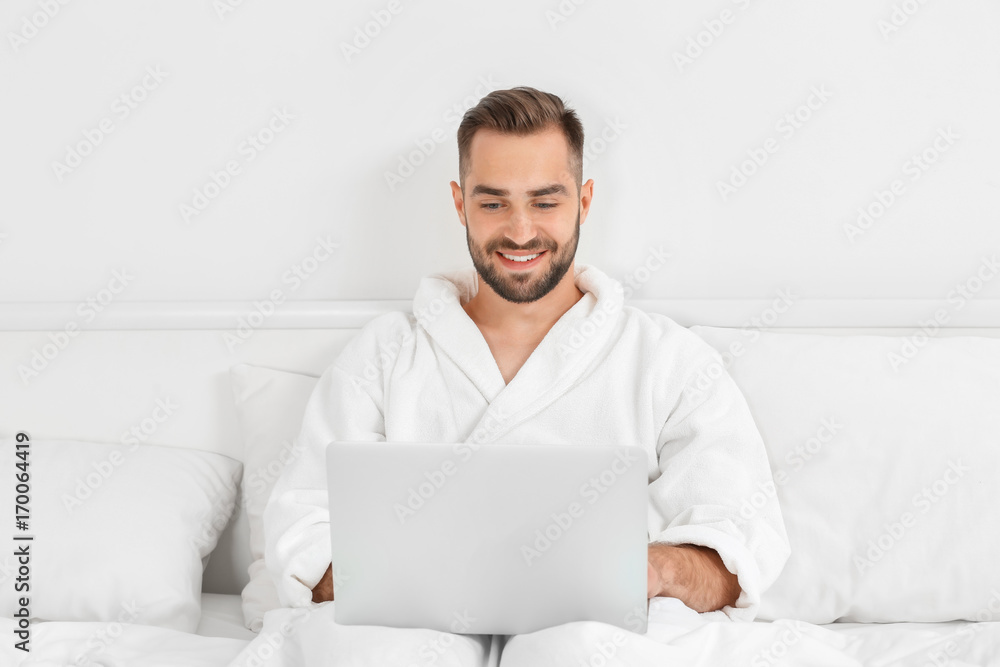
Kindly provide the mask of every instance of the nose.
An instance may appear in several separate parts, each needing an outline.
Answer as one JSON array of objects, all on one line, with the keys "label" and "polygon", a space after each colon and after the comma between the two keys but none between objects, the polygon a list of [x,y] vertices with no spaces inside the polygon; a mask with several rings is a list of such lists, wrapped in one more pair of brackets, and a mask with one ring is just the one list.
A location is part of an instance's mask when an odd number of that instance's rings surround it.
[{"label": "nose", "polygon": [[535,238],[538,234],[529,215],[522,211],[515,211],[510,215],[508,227],[505,231],[505,236],[516,245],[523,245]]}]

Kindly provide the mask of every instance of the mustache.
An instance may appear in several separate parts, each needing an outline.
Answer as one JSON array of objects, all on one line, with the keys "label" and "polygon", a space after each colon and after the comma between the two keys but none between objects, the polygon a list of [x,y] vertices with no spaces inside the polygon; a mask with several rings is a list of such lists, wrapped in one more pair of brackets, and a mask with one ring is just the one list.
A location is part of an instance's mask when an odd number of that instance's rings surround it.
[{"label": "mustache", "polygon": [[499,240],[488,243],[485,249],[488,253],[497,252],[504,252],[521,251],[534,252],[548,250],[555,250],[557,247],[554,242],[542,243],[544,242],[534,240],[524,244],[516,244]]}]

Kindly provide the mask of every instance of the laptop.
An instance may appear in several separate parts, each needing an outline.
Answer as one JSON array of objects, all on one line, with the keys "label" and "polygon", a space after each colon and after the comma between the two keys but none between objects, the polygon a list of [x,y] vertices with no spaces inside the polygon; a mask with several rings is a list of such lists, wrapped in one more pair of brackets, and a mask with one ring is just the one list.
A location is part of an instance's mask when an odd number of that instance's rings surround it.
[{"label": "laptop", "polygon": [[647,459],[641,448],[616,446],[437,443],[334,442],[326,446],[336,623],[422,628],[465,634],[520,634],[575,621],[599,621],[642,633],[646,632],[647,588]]}]

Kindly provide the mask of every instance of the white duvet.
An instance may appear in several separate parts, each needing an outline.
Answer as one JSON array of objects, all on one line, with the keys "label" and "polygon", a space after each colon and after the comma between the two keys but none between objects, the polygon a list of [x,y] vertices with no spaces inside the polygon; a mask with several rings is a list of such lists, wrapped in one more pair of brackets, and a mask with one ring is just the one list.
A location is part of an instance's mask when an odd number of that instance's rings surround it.
[{"label": "white duvet", "polygon": [[248,644],[248,640],[217,637],[206,637],[163,627],[111,622],[41,622],[33,624],[29,654],[15,648],[9,638],[13,636],[13,620],[4,617],[0,622],[0,635],[6,639],[0,647],[0,667],[13,667],[165,667],[169,666],[212,667],[229,664]]},{"label": "white duvet", "polygon": [[698,615],[673,599],[657,598],[651,602],[648,632],[640,635],[601,623],[574,623],[511,638],[451,635],[434,631],[362,626],[338,626],[333,620],[335,601],[310,609],[276,608],[265,615],[263,629],[253,641],[196,635],[158,627],[107,623],[59,622],[35,624],[30,655],[12,648],[12,620],[0,618],[0,665],[7,667],[90,665],[141,667],[189,666],[274,667],[301,667],[305,665],[338,665],[366,667],[452,666],[483,667],[496,664],[523,667],[549,667],[677,665],[696,666],[742,665],[760,667],[785,665],[940,667],[1000,666],[1000,622],[921,624],[835,624],[820,626],[792,620],[769,622],[733,622],[720,613]]},{"label": "white duvet", "polygon": [[[673,598],[655,598],[651,601],[647,634],[641,635],[602,623],[578,622],[512,637],[461,636],[422,630],[337,626],[333,621],[335,601],[309,610],[284,608],[266,613],[262,634],[241,653],[231,666],[288,667],[317,664],[361,666],[437,666],[596,667],[618,665],[633,667],[680,665],[714,667],[734,665],[761,667],[784,665],[799,667],[883,666],[920,667],[931,665],[954,667],[1000,665],[1000,623],[884,624],[835,624],[820,626],[794,620],[746,623],[731,620],[721,612],[700,615]],[[282,635],[284,649],[257,663],[263,645]]]}]

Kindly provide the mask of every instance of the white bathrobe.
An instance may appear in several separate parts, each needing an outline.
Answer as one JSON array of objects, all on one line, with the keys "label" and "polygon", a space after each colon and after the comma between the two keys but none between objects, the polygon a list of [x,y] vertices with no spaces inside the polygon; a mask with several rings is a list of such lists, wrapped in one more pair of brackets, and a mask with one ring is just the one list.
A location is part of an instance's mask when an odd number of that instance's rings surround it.
[{"label": "white bathrobe", "polygon": [[324,447],[330,440],[428,442],[616,444],[641,447],[647,459],[649,487],[648,531],[651,542],[704,545],[718,551],[726,567],[737,575],[742,592],[735,606],[722,609],[732,619],[753,620],[763,591],[776,579],[790,552],[778,503],[752,506],[747,502],[773,483],[764,445],[740,390],[722,368],[720,356],[706,342],[668,318],[623,305],[622,285],[591,266],[577,265],[575,281],[584,296],[555,323],[509,384],[505,382],[483,336],[461,306],[478,290],[474,269],[423,278],[415,297],[413,312],[381,315],[365,326],[321,377],[305,409],[299,441],[303,454],[290,463],[277,482],[264,512],[267,567],[275,579],[281,603],[295,607],[312,605],[311,592],[331,562]]}]

